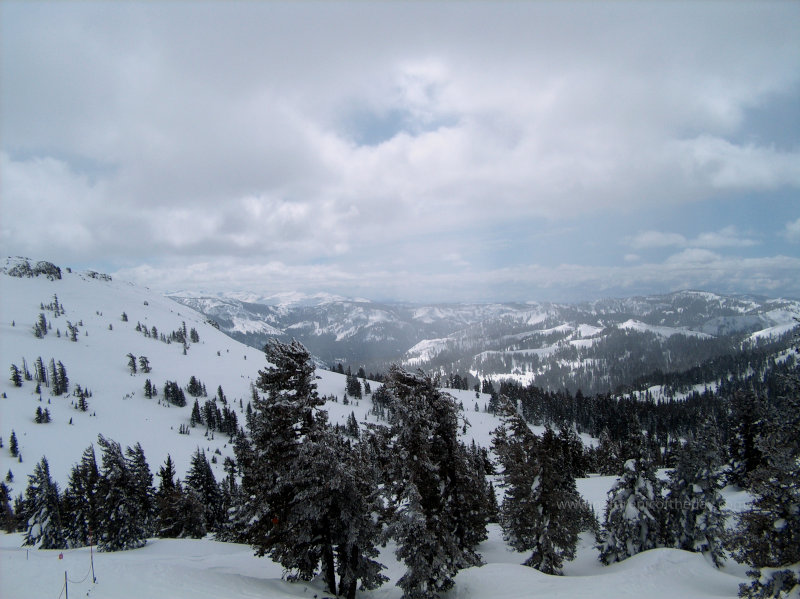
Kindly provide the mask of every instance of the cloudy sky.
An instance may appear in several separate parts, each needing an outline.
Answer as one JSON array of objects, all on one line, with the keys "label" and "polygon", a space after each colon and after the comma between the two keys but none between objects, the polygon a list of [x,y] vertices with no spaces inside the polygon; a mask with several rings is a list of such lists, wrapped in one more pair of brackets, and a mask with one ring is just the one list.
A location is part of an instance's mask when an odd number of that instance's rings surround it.
[{"label": "cloudy sky", "polygon": [[4,2],[0,6],[0,251],[80,268],[94,268],[164,291],[330,292],[367,298],[428,301],[571,300],[669,291],[683,288],[800,297],[800,7],[799,2],[447,2],[443,3],[291,2]]}]

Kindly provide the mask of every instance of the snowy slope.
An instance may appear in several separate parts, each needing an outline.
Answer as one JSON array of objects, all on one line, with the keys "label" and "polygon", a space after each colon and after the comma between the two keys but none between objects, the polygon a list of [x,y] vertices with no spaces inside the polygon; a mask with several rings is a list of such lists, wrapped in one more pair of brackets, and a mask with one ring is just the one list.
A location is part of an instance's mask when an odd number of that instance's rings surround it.
[{"label": "snowy slope", "polygon": [[[192,397],[185,408],[169,407],[143,395],[143,382],[149,377],[161,391],[167,379],[185,386],[192,374],[200,379],[212,396],[220,384],[232,405],[247,404],[251,383],[265,364],[264,353],[236,342],[205,322],[206,316],[146,289],[118,281],[63,271],[63,279],[16,278],[0,272],[0,363],[7,373],[11,363],[21,367],[23,356],[32,371],[35,358],[62,360],[71,382],[92,390],[87,414],[75,410],[72,396],[54,397],[43,387],[40,402],[32,380],[15,389],[6,374],[0,381],[0,430],[5,446],[0,452],[0,472],[14,472],[13,496],[25,489],[27,475],[43,454],[48,458],[54,478],[64,487],[71,466],[79,460],[82,450],[101,433],[128,446],[140,441],[154,473],[169,452],[181,477],[188,468],[191,455],[200,446],[211,456],[218,449],[222,456],[233,454],[224,434],[208,439],[201,428],[194,428],[189,436],[176,433],[179,426],[189,422]],[[96,583],[89,578],[89,550],[26,551],[20,535],[1,535],[0,540],[0,598],[63,597],[65,570],[70,581],[69,593],[97,599],[139,597],[240,597],[287,598],[325,596],[320,581],[292,584],[282,580],[282,568],[265,558],[255,558],[247,546],[210,541],[153,539],[141,550],[95,555]],[[592,539],[584,534],[576,560],[567,565],[565,577],[551,577],[519,565],[526,556],[507,549],[498,526],[491,525],[488,540],[479,549],[488,565],[459,573],[455,588],[444,597],[508,599],[535,595],[573,597],[735,597],[738,584],[744,580],[744,568],[734,564],[719,572],[699,555],[664,549],[651,551],[611,567],[600,566]],[[345,377],[330,371],[317,371],[320,394],[340,398],[325,405],[333,422],[343,423],[352,411],[360,422],[375,421],[369,398],[344,405]],[[488,447],[499,420],[483,411],[489,396],[468,391],[450,391],[463,407],[462,417],[468,426],[464,438]],[[137,321],[166,333],[185,326],[198,330],[199,342],[190,344],[185,355],[181,343],[167,344],[136,332]],[[401,597],[394,583],[404,573],[389,544],[380,557],[391,581],[376,591],[359,595],[371,599]],[[600,514],[613,477],[594,477],[578,481],[580,491]],[[41,340],[33,336],[33,324],[55,293],[67,313],[56,318],[51,310],[43,310],[53,329]],[[147,356],[153,369],[150,374],[129,374],[127,354]],[[8,437],[14,429],[24,458],[21,463],[8,454]],[[32,417],[37,406],[48,407],[54,422],[35,425]],[[77,343],[70,341],[65,334],[67,321],[80,324]],[[215,471],[218,478],[222,475],[220,458]]]},{"label": "snowy slope", "polygon": [[[60,281],[43,277],[19,278],[0,273],[0,365],[5,373],[0,381],[0,391],[8,396],[0,401],[0,432],[5,446],[0,452],[0,472],[12,471],[15,481],[11,486],[16,496],[27,483],[27,476],[42,456],[47,456],[53,477],[64,486],[72,465],[78,461],[83,450],[101,434],[120,442],[123,447],[141,442],[154,474],[169,452],[181,477],[189,465],[190,457],[197,447],[205,449],[209,458],[219,449],[222,456],[233,455],[226,436],[218,433],[213,440],[205,438],[205,428],[192,429],[190,435],[177,434],[180,424],[188,424],[193,400],[187,393],[187,407],[180,408],[144,397],[143,386],[148,377],[161,393],[165,382],[172,379],[184,388],[193,374],[205,384],[210,398],[221,384],[229,402],[234,404],[242,425],[252,383],[266,363],[264,353],[235,341],[205,322],[206,317],[185,306],[143,288],[115,280],[107,280],[64,270]],[[8,376],[12,362],[22,369],[23,357],[32,373],[34,362],[40,355],[46,366],[51,358],[63,362],[70,380],[70,395],[54,397],[43,387],[40,401],[33,381],[26,381],[21,388],[14,388]],[[136,331],[137,322],[166,334],[183,326],[197,329],[200,343],[190,343],[185,356],[181,343],[167,344]],[[320,370],[319,390],[323,394],[344,394],[344,376]],[[71,392],[77,383],[93,392],[87,413],[74,410]],[[127,353],[148,357],[153,372],[129,374]],[[33,325],[42,311],[53,328],[42,340],[33,336]],[[7,448],[12,428],[16,433],[23,462],[11,457]],[[33,419],[36,407],[48,408],[52,415],[52,423],[36,424]],[[41,310],[39,305],[52,303],[54,294],[67,313],[56,318],[50,310]],[[67,322],[81,323],[77,342],[71,342],[66,335]],[[222,457],[218,456],[218,464],[212,465],[218,478],[222,475]],[[127,313],[128,321],[122,322],[122,312]]]}]

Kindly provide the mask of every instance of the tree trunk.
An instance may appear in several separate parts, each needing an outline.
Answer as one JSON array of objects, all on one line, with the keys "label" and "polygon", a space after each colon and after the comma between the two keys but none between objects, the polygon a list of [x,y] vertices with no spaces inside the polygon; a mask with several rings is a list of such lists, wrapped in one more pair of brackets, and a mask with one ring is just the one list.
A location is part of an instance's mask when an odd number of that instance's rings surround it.
[{"label": "tree trunk", "polygon": [[355,599],[357,584],[357,579],[355,574],[357,570],[359,554],[358,548],[355,544],[350,547],[348,558],[349,563],[347,570],[349,574],[347,584],[342,584],[346,581],[340,581],[342,587],[346,586],[346,588],[340,588],[340,594],[345,595],[346,599]]},{"label": "tree trunk", "polygon": [[330,543],[325,543],[322,549],[323,573],[323,577],[329,590],[332,594],[337,595],[337,593],[334,554],[333,549]]}]

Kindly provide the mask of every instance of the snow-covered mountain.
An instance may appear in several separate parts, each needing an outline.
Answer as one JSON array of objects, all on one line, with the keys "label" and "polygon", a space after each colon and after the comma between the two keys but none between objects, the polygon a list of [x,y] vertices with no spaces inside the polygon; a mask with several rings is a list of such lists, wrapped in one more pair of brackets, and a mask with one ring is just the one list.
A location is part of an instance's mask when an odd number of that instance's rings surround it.
[{"label": "snow-covered mountain", "polygon": [[[25,488],[28,475],[42,456],[47,456],[53,477],[64,486],[71,468],[88,445],[96,442],[98,434],[117,440],[123,447],[141,442],[154,473],[170,453],[181,478],[189,466],[191,454],[198,448],[205,450],[219,479],[223,475],[222,458],[234,455],[227,434],[207,434],[204,427],[191,428],[188,434],[179,434],[180,427],[188,425],[194,398],[186,394],[187,406],[178,408],[163,399],[164,383],[174,381],[184,389],[193,375],[206,387],[208,397],[198,397],[200,405],[215,396],[220,386],[242,426],[252,384],[266,364],[263,352],[236,341],[208,322],[206,316],[159,294],[96,272],[75,272],[47,263],[38,263],[22,258],[9,258],[0,269],[0,364],[7,374],[0,381],[0,434],[4,447],[0,451],[0,473],[12,472],[14,496]],[[69,380],[68,394],[55,396],[50,388],[42,384],[38,393],[36,380],[22,380],[22,387],[15,387],[8,374],[13,365],[33,375],[38,357],[47,368],[50,361],[62,362]],[[334,372],[318,371],[320,394],[334,396],[344,395],[345,377]],[[351,410],[362,408],[331,403],[330,420],[344,423]],[[152,372],[131,374],[128,356],[146,357]],[[78,387],[91,392],[86,413],[76,408]],[[197,332],[197,342],[186,337],[186,345],[169,337],[183,329]],[[17,438],[22,460],[10,456],[8,445],[12,430]],[[47,409],[52,417],[49,423],[37,424],[34,420],[36,408]],[[148,378],[159,392],[155,398],[145,398],[144,387]],[[37,337],[34,329],[42,314],[47,324],[47,333]],[[77,331],[72,341],[69,330]]]},{"label": "snow-covered mountain", "polygon": [[[244,301],[235,297],[193,297],[181,293],[173,298],[205,314],[230,336],[260,348],[270,336],[296,337],[327,365],[342,362],[379,372],[392,362],[444,373],[459,373],[474,379],[512,379],[554,389],[565,387],[603,393],[619,385],[629,385],[653,372],[679,372],[721,355],[745,352],[758,345],[779,341],[793,329],[800,314],[800,302],[795,300],[724,296],[700,291],[682,291],[666,295],[604,300],[573,305],[547,303],[418,305],[379,303],[328,296],[267,303]],[[622,373],[616,366],[618,361],[636,357]]]},{"label": "snow-covered mountain", "polygon": [[[203,428],[190,428],[188,436],[178,431],[189,424],[192,396],[184,408],[165,402],[162,389],[167,381],[175,381],[184,388],[193,375],[207,387],[209,399],[220,385],[241,421],[257,371],[265,365],[264,353],[226,336],[201,313],[174,300],[96,272],[76,272],[15,257],[0,267],[0,362],[4,368],[34,372],[36,361],[61,363],[69,378],[69,393],[55,396],[48,387],[26,379],[17,387],[8,376],[0,380],[0,471],[13,473],[12,495],[21,493],[35,464],[46,455],[54,479],[64,487],[70,468],[100,433],[125,445],[141,443],[153,471],[171,454],[181,477],[188,470],[191,454],[199,447],[211,457],[217,479],[222,476],[222,458],[233,453],[226,434],[208,435]],[[281,567],[265,558],[256,558],[247,546],[204,540],[152,539],[140,550],[95,555],[97,582],[89,576],[90,548],[55,551],[26,551],[18,534],[0,536],[0,595],[5,599],[60,595],[68,579],[70,593],[100,598],[147,596],[190,597],[308,597],[325,594],[320,580],[292,584],[284,579]],[[487,565],[460,572],[451,595],[469,599],[492,597],[507,599],[536,593],[577,597],[640,597],[644,587],[654,599],[678,596],[703,598],[734,595],[746,568],[733,563],[718,571],[703,556],[672,549],[654,549],[607,568],[599,564],[593,537],[586,533],[581,537],[577,558],[566,566],[564,577],[548,576],[521,565],[526,555],[508,549],[497,525],[492,524],[488,540],[478,547]],[[494,318],[514,320],[539,329],[540,336],[571,335],[587,341],[602,333],[602,325],[548,325],[548,308],[540,306],[452,307],[403,307],[413,318],[431,320],[430,325],[460,321],[463,329]],[[474,411],[470,406],[488,401],[487,395],[453,389],[454,396],[465,406],[464,418],[470,423],[464,436],[487,448],[498,419],[482,410]],[[398,599],[402,591],[394,585],[405,569],[395,558],[391,544],[380,553],[391,582],[360,597]],[[329,399],[326,406],[332,421],[343,423],[352,412],[359,422],[373,421],[369,399],[346,404]],[[577,481],[580,493],[600,514],[614,477],[593,477]],[[335,372],[318,371],[320,394],[343,397],[346,379]],[[391,311],[363,302],[351,302],[363,309],[361,318],[374,324]],[[130,356],[147,358],[151,371],[131,373]],[[91,391],[86,412],[76,408],[78,388]],[[21,459],[10,456],[8,445],[12,429],[18,441]],[[745,498],[739,491],[727,489],[728,505],[742,505]],[[38,425],[33,418],[37,408],[48,409],[52,421]],[[215,305],[238,315],[236,301],[220,299]],[[159,391],[158,397],[145,398],[144,385],[148,378]],[[511,332],[505,341],[520,343],[526,336]],[[649,323],[642,314],[636,322]]]}]

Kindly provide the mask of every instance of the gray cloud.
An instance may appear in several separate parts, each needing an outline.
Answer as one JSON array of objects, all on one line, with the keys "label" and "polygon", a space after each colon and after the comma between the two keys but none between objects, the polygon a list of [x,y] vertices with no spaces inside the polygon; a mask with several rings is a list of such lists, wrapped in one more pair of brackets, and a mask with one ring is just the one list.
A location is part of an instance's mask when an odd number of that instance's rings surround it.
[{"label": "gray cloud", "polygon": [[674,247],[707,248],[740,247],[749,247],[758,245],[757,241],[747,237],[738,231],[736,227],[731,225],[717,231],[703,232],[690,240],[682,234],[657,231],[650,230],[638,233],[629,241],[629,245],[636,249]]},{"label": "gray cloud", "polygon": [[[800,88],[799,8],[790,3],[691,4],[449,3],[255,3],[49,4],[5,2],[1,7],[2,245],[7,252],[63,256],[85,262],[98,255],[138,278],[147,272],[171,288],[189,285],[180,272],[199,272],[222,287],[235,282],[208,269],[221,268],[245,278],[254,271],[281,288],[341,287],[369,276],[368,289],[380,295],[419,267],[445,288],[449,277],[477,264],[468,237],[473,231],[529,222],[567,223],[594,214],[646,212],[656,207],[698,204],[744,193],[769,193],[800,188],[800,144],[771,144],[769,136],[746,137],[753,111]],[[643,221],[629,245],[634,248],[733,248],[757,244],[733,225],[694,237],[655,231]],[[480,272],[510,290],[522,279],[534,287],[558,284],[559,272],[543,269],[535,276],[503,277],[487,262]],[[645,274],[630,258],[620,272]],[[42,223],[24,218],[32,212],[50,216]],[[589,286],[594,277],[582,274],[576,279]]]}]

